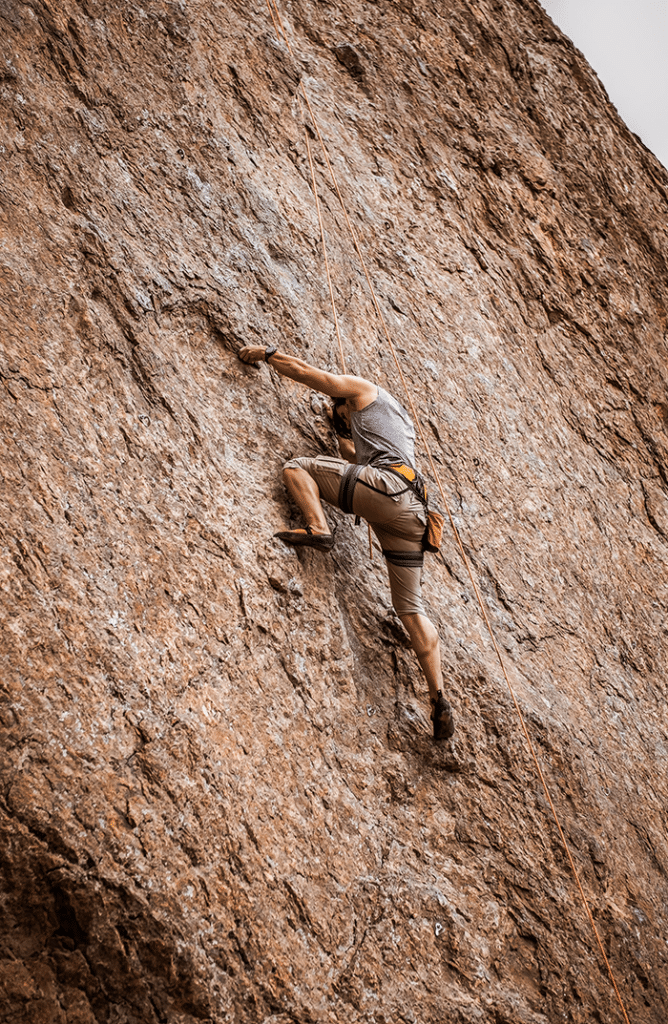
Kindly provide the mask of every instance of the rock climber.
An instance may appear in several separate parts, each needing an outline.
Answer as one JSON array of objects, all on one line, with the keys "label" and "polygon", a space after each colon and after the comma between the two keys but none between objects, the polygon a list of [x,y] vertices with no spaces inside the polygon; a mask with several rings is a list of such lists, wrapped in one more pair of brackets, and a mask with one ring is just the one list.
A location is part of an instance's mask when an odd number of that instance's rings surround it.
[{"label": "rock climber", "polygon": [[305,517],[306,528],[278,532],[275,536],[287,544],[330,551],[336,541],[325,517],[321,500],[365,519],[376,535],[386,560],[394,609],[410,636],[411,643],[425,676],[431,698],[434,739],[448,739],[454,731],[452,708],[443,696],[439,635],[425,612],[421,596],[421,580],[426,519],[425,506],[409,480],[413,479],[419,490],[420,479],[414,471],[415,430],[409,414],[389,393],[370,381],[357,376],[329,373],[272,347],[252,345],[239,350],[239,357],[246,365],[266,361],[277,372],[335,400],[330,411],[342,458],[326,456],[293,458],[284,465],[283,476],[287,489]]}]

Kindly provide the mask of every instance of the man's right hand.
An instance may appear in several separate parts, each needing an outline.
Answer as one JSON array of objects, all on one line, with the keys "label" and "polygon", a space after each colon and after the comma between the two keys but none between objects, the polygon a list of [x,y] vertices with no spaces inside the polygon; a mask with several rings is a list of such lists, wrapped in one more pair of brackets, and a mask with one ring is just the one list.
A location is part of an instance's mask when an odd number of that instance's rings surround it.
[{"label": "man's right hand", "polygon": [[260,346],[255,345],[251,346],[246,346],[239,350],[238,355],[240,360],[247,364],[255,364],[264,361],[266,346]]}]

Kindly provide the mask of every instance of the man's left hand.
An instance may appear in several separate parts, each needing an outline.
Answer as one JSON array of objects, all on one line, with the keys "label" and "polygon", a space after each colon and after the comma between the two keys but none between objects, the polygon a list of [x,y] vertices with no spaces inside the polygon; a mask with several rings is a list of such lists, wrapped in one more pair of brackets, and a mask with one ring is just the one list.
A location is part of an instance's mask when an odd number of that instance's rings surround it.
[{"label": "man's left hand", "polygon": [[246,346],[239,350],[238,355],[240,360],[247,364],[254,364],[264,361],[266,346]]}]

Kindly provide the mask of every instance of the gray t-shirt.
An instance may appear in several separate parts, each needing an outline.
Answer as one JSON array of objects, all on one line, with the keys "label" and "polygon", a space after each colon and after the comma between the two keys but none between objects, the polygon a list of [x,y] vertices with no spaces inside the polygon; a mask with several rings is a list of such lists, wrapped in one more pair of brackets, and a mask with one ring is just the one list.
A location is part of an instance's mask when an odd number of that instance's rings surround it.
[{"label": "gray t-shirt", "polygon": [[355,447],[357,465],[372,465],[380,467],[396,463],[403,463],[414,468],[415,464],[414,458],[415,430],[410,416],[400,403],[384,390],[378,386],[378,396],[375,401],[361,410],[351,412],[351,430]]}]

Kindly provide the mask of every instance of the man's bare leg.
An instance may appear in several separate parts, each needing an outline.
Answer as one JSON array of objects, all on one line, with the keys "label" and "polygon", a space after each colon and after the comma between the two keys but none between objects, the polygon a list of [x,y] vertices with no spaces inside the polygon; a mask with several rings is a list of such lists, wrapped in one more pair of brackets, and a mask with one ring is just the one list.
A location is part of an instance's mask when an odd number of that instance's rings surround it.
[{"label": "man's bare leg", "polygon": [[311,527],[314,533],[321,534],[330,534],[330,530],[325,517],[322,505],[318,486],[314,479],[303,468],[291,467],[283,470],[283,479],[288,491],[304,515],[307,525]]},{"label": "man's bare leg", "polygon": [[451,706],[442,694],[442,675],[440,659],[440,643],[437,631],[431,622],[426,616],[416,613],[400,616],[402,622],[409,633],[413,647],[427,681],[432,707],[431,717],[434,725],[434,740],[448,740],[455,730]]},{"label": "man's bare leg", "polygon": [[401,615],[401,620],[409,634],[413,648],[426,679],[428,685],[430,697],[436,699],[438,691],[442,689],[442,675],[440,655],[440,642],[438,634],[432,622],[425,616],[417,613]]}]

